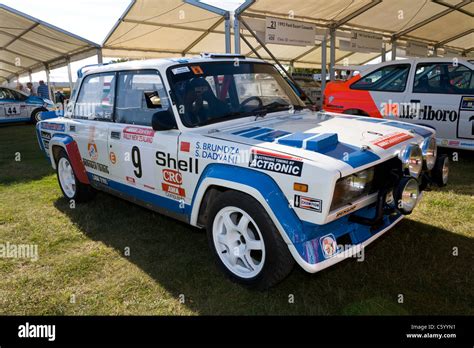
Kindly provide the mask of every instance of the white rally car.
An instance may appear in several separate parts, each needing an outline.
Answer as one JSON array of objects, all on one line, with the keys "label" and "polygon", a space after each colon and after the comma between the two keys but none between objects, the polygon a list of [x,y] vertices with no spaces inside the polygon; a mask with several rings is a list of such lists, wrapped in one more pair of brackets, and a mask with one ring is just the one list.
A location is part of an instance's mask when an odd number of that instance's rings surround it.
[{"label": "white rally car", "polygon": [[56,170],[61,189],[67,198],[82,201],[89,199],[95,190],[102,190],[207,230],[210,247],[225,272],[233,279],[247,285],[266,288],[283,279],[291,270],[295,261],[308,272],[317,272],[355,253],[388,230],[414,209],[424,188],[433,182],[445,186],[448,175],[447,157],[437,155],[434,133],[431,129],[394,121],[366,122],[367,118],[316,113],[307,110],[274,66],[259,60],[209,54],[196,58],[166,59],[123,63],[92,68],[78,81],[78,89],[64,117],[39,122],[36,129],[40,145]]},{"label": "white rally car", "polygon": [[323,102],[323,110],[333,112],[369,116],[376,118],[392,119],[430,127],[436,130],[438,145],[445,147],[474,150],[474,65],[470,61],[459,58],[413,58],[386,62],[369,67],[358,75],[345,82],[332,82],[327,85]]}]

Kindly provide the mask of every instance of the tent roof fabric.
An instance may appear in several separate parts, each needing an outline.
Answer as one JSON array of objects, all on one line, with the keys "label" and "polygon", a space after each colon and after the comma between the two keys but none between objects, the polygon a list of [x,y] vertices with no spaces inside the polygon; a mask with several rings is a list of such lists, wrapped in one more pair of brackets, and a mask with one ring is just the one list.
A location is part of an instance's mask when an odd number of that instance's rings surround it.
[{"label": "tent roof fabric", "polygon": [[66,65],[68,60],[73,60],[82,59],[96,54],[96,49],[100,48],[100,45],[87,40],[4,5],[0,3],[0,81],[9,79],[15,76],[31,71],[35,71],[44,69],[44,64],[48,64],[50,68],[54,68]]},{"label": "tent roof fabric", "polygon": [[[254,28],[268,16],[287,18],[314,23],[320,29],[337,29],[338,40],[345,33],[346,41],[350,30],[354,29],[383,34],[387,52],[391,47],[391,39],[397,39],[397,47],[403,47],[405,40],[421,41],[435,48],[444,47],[456,50],[461,54],[472,52],[474,45],[474,3],[470,0],[330,0],[295,0],[289,1],[255,0],[251,6],[240,15]],[[120,19],[103,44],[103,54],[111,57],[148,58],[195,55],[203,52],[225,52],[224,35],[225,28],[223,16],[192,5],[182,0],[132,0],[130,7]],[[321,49],[317,40],[314,47],[301,47],[277,45],[267,45],[270,50],[281,62],[303,67],[319,67],[321,63]],[[336,40],[336,64],[361,65],[379,56],[382,53],[358,53],[343,51]],[[241,28],[241,33],[265,60],[271,58],[247,30]],[[243,41],[241,47],[242,54],[254,57],[255,53]]]}]

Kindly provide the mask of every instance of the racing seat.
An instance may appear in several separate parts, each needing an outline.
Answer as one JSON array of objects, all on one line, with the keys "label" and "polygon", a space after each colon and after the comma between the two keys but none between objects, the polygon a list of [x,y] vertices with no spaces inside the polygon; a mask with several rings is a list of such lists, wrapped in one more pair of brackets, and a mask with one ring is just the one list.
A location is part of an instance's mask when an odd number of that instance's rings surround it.
[{"label": "racing seat", "polygon": [[416,86],[413,92],[418,93],[425,93],[429,92],[429,88],[430,89],[428,77],[425,75],[424,75],[420,77]]},{"label": "racing seat", "polygon": [[184,99],[184,118],[186,119],[186,123],[193,125],[204,122],[214,118],[218,118],[224,115],[229,111],[226,103],[217,98],[207,80],[201,77],[202,78],[195,78],[188,82],[185,88]]}]

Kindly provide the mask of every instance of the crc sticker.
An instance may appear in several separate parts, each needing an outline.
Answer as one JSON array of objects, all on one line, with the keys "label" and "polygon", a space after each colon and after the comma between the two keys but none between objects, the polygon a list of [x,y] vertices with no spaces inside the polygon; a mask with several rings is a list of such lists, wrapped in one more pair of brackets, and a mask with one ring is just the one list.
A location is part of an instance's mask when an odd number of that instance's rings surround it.
[{"label": "crc sticker", "polygon": [[384,136],[380,138],[373,142],[373,144],[380,147],[384,149],[388,149],[396,145],[405,141],[413,138],[413,136],[409,134],[398,132],[394,133],[391,133]]},{"label": "crc sticker", "polygon": [[330,234],[328,235],[320,238],[320,242],[321,248],[323,252],[323,256],[327,259],[333,256],[337,253],[337,244],[334,235]]},{"label": "crc sticker", "polygon": [[199,66],[191,66],[191,68],[192,72],[196,75],[202,75],[203,73],[203,71],[201,67]]},{"label": "crc sticker", "polygon": [[250,157],[249,167],[273,172],[289,175],[300,177],[302,173],[303,167],[303,163],[301,159],[290,156],[268,152],[260,150],[253,150]]},{"label": "crc sticker", "polygon": [[183,181],[183,178],[181,173],[175,170],[167,169],[162,170],[163,180],[167,183],[175,185],[182,185]]},{"label": "crc sticker", "polygon": [[130,140],[147,143],[153,143],[153,138],[155,133],[154,130],[146,128],[131,126],[127,127],[123,130],[123,137],[128,140]]},{"label": "crc sticker", "polygon": [[295,195],[294,200],[294,206],[301,209],[309,210],[320,213],[322,212],[322,201],[318,199],[315,199],[298,195]]},{"label": "crc sticker", "polygon": [[97,161],[99,154],[97,149],[97,145],[94,143],[89,143],[88,146],[88,152],[89,156],[93,161]]},{"label": "crc sticker", "polygon": [[184,73],[186,73],[190,72],[190,69],[186,66],[182,67],[180,67],[172,69],[173,74],[176,75]]}]

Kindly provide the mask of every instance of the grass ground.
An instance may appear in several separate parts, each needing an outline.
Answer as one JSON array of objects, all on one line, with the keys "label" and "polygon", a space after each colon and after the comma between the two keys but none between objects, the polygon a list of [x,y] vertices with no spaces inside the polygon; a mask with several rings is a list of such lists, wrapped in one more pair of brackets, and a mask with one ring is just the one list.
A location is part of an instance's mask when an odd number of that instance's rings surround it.
[{"label": "grass ground", "polygon": [[[139,315],[274,314],[313,314],[322,315],[383,314],[473,314],[474,292],[473,272],[474,242],[474,156],[466,152],[459,153],[459,162],[453,162],[450,183],[447,188],[426,192],[423,200],[414,213],[368,248],[365,262],[348,260],[317,274],[308,274],[298,268],[282,283],[267,292],[250,291],[227,280],[214,264],[207,246],[205,234],[185,225],[105,194],[99,194],[91,203],[71,209],[68,202],[62,198],[55,175],[38,148],[33,126],[28,125],[0,127],[0,243],[39,245],[39,260],[35,262],[25,259],[0,259],[0,314],[59,315],[103,315],[124,314]],[[18,152],[21,156],[21,161],[14,161]],[[452,255],[455,247],[459,256]]]}]

